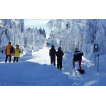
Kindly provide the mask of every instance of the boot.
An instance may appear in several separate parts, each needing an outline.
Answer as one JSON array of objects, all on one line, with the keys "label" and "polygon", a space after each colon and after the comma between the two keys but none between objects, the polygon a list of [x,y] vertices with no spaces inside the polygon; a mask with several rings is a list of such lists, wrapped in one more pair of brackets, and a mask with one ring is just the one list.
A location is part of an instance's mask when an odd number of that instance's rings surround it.
[{"label": "boot", "polygon": [[75,69],[75,67],[71,68],[74,69]]}]

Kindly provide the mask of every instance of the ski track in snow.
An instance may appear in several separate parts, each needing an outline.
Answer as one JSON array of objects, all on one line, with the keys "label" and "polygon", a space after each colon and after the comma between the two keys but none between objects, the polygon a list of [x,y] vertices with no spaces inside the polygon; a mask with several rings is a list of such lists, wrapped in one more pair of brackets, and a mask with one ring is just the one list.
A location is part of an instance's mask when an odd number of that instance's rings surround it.
[{"label": "ski track in snow", "polygon": [[[105,60],[102,55],[100,61],[101,63],[103,60],[104,64],[100,64],[100,69],[98,73],[96,68],[97,64],[94,65],[93,59],[92,58],[87,59],[84,57],[83,56],[82,63],[82,69],[86,70],[85,71],[85,74],[81,75],[77,70],[79,67],[78,62],[75,63],[76,68],[73,71],[72,69],[73,65],[72,64],[72,60],[73,56],[69,53],[65,53],[63,60],[63,68],[62,72],[52,65],[50,63],[49,51],[50,47],[44,46],[43,48],[38,51],[33,53],[33,56],[29,56],[23,55],[23,56],[19,58],[19,62],[17,63],[12,63],[14,62],[4,64],[5,56],[4,54],[3,56],[0,54],[2,58],[1,60],[0,67],[1,67],[0,72],[0,85],[5,86],[89,86],[106,85],[105,80],[106,75],[105,71],[103,71],[106,62],[104,62]],[[13,61],[13,58],[12,59]]]}]

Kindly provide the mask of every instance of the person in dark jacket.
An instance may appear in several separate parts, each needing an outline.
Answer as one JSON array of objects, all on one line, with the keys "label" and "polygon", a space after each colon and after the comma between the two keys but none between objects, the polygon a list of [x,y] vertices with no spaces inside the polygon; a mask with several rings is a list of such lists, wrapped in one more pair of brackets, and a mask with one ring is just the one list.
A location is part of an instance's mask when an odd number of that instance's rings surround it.
[{"label": "person in dark jacket", "polygon": [[51,64],[54,64],[55,65],[56,51],[54,47],[54,45],[52,45],[51,49],[49,51],[49,55],[51,60]]},{"label": "person in dark jacket", "polygon": [[73,61],[73,68],[72,69],[76,68],[75,67],[75,62],[77,62],[78,60],[79,64],[79,68],[81,71],[81,63],[83,54],[80,50],[79,52],[77,48],[75,50]]},{"label": "person in dark jacket", "polygon": [[56,51],[57,61],[57,68],[61,70],[62,70],[62,61],[64,53],[63,52],[61,49],[61,47],[59,47],[57,53]]}]

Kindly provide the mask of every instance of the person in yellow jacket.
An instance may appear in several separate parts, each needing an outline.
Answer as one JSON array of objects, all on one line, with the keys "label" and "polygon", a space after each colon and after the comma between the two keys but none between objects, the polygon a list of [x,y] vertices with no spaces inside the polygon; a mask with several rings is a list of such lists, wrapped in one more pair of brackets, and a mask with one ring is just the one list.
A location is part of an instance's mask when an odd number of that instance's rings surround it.
[{"label": "person in yellow jacket", "polygon": [[19,45],[16,45],[16,48],[14,50],[14,54],[13,52],[14,58],[13,62],[15,62],[15,59],[17,63],[20,56],[20,52],[21,53],[23,52],[19,49]]},{"label": "person in yellow jacket", "polygon": [[12,53],[10,53],[10,49],[12,46],[10,41],[9,43],[6,47],[5,49],[5,53],[6,57],[5,62],[6,63],[9,56],[9,62],[11,62],[11,57]]}]

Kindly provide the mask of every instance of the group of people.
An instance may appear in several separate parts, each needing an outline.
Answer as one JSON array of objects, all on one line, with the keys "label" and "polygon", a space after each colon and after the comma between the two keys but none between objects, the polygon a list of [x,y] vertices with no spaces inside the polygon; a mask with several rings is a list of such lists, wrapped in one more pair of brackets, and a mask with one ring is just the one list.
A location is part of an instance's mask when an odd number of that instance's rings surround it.
[{"label": "group of people", "polygon": [[55,63],[56,57],[57,55],[57,67],[58,69],[62,70],[62,61],[64,53],[63,52],[61,49],[61,47],[59,47],[57,53],[54,47],[54,46],[53,44],[49,52],[49,55],[51,59],[51,64],[52,64],[56,65]]},{"label": "group of people", "polygon": [[[56,67],[56,61],[55,63],[56,59],[56,55],[57,57],[57,68],[62,71],[62,62],[64,53],[63,52],[61,49],[61,47],[58,48],[58,51],[56,51],[54,45],[52,45],[51,49],[49,51],[50,61],[51,59],[51,64],[54,64]],[[6,63],[9,56],[9,62],[11,62],[11,56],[15,56],[14,57],[13,63],[14,62],[16,61],[17,63],[20,56],[20,53],[24,52],[19,49],[19,45],[16,45],[16,46],[15,50],[11,44],[11,42],[8,42],[10,43],[6,46],[5,50],[5,54],[6,56],[5,63]],[[75,67],[75,62],[79,62],[79,70],[81,70],[81,64],[83,53],[79,51],[78,50],[76,47],[75,52],[73,58],[73,68],[72,69],[76,68]]]},{"label": "group of people", "polygon": [[[51,62],[51,64],[54,64],[56,66],[55,62],[56,58],[57,55],[57,68],[61,70],[62,72],[62,62],[64,53],[63,52],[61,49],[61,47],[59,47],[57,53],[54,47],[54,46],[53,44],[50,50],[49,49],[49,54]],[[80,50],[79,52],[77,48],[76,47],[75,52],[73,58],[73,68],[72,69],[76,68],[75,67],[75,62],[78,62],[79,64],[79,70],[81,70],[81,63],[83,54]]]},{"label": "group of people", "polygon": [[8,42],[10,43],[6,46],[5,50],[6,60],[5,58],[5,63],[7,63],[8,56],[9,58],[9,62],[11,62],[11,57],[14,56],[14,58],[13,62],[15,62],[16,61],[17,63],[20,56],[20,52],[21,53],[23,52],[19,49],[19,45],[16,45],[16,46],[15,50],[11,44],[11,42]]}]

